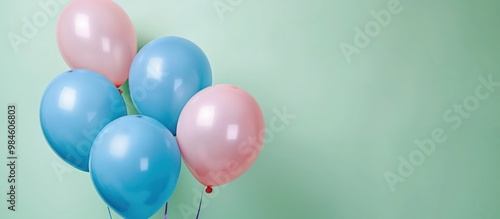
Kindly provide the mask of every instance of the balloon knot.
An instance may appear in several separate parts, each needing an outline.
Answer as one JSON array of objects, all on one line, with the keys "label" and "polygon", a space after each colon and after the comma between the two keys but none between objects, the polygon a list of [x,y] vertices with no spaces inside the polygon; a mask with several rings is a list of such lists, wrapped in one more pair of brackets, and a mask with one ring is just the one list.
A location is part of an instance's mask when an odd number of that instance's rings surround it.
[{"label": "balloon knot", "polygon": [[119,93],[122,94],[124,92],[120,89],[118,89]]},{"label": "balloon knot", "polygon": [[208,194],[212,193],[213,190],[211,186],[207,186],[207,188],[205,190],[206,193]]}]

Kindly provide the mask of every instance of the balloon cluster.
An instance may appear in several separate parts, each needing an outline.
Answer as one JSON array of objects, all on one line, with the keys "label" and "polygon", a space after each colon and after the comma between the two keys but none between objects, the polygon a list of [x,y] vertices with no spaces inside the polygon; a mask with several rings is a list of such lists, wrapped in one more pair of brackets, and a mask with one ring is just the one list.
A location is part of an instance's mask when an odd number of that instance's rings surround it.
[{"label": "balloon cluster", "polygon": [[[159,38],[149,42],[137,53],[137,41],[131,20],[122,8],[113,1],[95,0],[73,0],[63,11],[59,18],[57,30],[57,42],[62,56],[71,69],[54,78],[47,87],[42,97],[40,109],[40,120],[43,133],[49,145],[60,158],[77,169],[88,172],[99,195],[115,211],[125,218],[148,218],[158,211],[171,196],[177,184],[182,159],[196,179],[211,191],[211,187],[225,184],[237,178],[249,169],[256,159],[262,147],[264,132],[263,114],[254,98],[242,89],[232,85],[212,85],[212,74],[209,62],[203,51],[194,43],[186,39],[172,36]],[[127,108],[118,88],[128,80],[131,98],[140,115],[127,115]]]}]

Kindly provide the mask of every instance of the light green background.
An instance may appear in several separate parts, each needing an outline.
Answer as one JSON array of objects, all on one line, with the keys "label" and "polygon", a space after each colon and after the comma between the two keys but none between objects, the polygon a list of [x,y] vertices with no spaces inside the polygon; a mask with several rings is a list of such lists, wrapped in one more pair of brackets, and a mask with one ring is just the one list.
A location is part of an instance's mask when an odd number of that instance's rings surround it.
[{"label": "light green background", "polygon": [[[245,175],[207,197],[200,219],[233,218],[245,219],[266,218],[414,219],[429,218],[443,219],[500,218],[500,88],[486,100],[454,131],[442,115],[456,103],[462,103],[480,84],[478,77],[492,75],[494,80],[500,81],[500,2],[493,0],[478,1],[460,0],[401,0],[402,13],[392,16],[391,23],[348,63],[338,45],[343,42],[353,44],[354,27],[361,27],[374,20],[369,11],[386,9],[389,0],[315,0],[311,1],[285,0],[244,0],[220,19],[213,7],[213,0],[117,0],[118,4],[126,10],[135,26],[140,46],[157,37],[171,35],[186,37],[199,45],[207,53],[213,68],[214,84],[229,83],[242,87],[254,96],[262,106],[268,128],[276,116],[272,110],[286,110],[296,116],[282,130],[272,129],[275,137],[269,139],[255,164]],[[20,51],[15,53],[7,37],[9,32],[20,34],[23,17],[29,17],[41,10],[36,0],[6,0],[0,9],[1,93],[0,140],[6,142],[6,108],[10,102],[18,105],[18,191],[16,212],[7,211],[6,195],[0,195],[0,218],[70,218],[75,219],[108,218],[106,206],[94,189],[88,174],[71,169],[54,154],[44,140],[39,124],[38,113],[41,96],[49,81],[68,68],[59,54],[55,38],[56,16],[51,18],[28,43],[19,47]],[[388,171],[397,172],[399,156],[407,157],[418,148],[413,140],[429,138],[434,128],[443,128],[448,138],[402,183],[397,183],[393,193],[383,175]],[[183,166],[178,186],[170,201],[169,219],[193,219],[202,187]],[[0,143],[0,192],[7,192],[6,143]],[[61,166],[70,171],[57,178],[52,165]],[[153,218],[162,218],[162,211]]]}]

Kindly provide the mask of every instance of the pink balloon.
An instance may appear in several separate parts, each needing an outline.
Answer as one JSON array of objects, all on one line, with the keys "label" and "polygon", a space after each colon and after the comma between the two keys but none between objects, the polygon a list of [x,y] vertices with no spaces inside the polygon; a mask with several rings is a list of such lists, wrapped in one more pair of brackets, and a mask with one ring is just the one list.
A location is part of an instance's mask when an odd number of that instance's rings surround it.
[{"label": "pink balloon", "polygon": [[265,125],[262,112],[258,104],[252,96],[240,88],[230,85],[216,85],[203,89],[190,99],[181,112],[177,129],[177,139],[184,161],[191,172],[199,182],[207,186],[220,186],[236,179],[249,169],[256,159],[262,147],[265,130]]},{"label": "pink balloon", "polygon": [[57,42],[61,53],[65,61],[72,69],[81,68],[95,71],[103,75],[113,82],[117,87],[123,84],[127,79],[132,61],[137,52],[137,40],[131,20],[123,9],[113,1],[109,0],[73,0],[67,6],[60,15],[57,28]]}]

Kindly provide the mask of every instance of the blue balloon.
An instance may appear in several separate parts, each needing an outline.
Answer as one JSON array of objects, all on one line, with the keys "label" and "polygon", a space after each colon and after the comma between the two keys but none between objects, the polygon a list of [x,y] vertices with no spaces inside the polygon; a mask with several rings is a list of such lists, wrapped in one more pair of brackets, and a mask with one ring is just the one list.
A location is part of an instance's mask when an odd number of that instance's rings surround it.
[{"label": "blue balloon", "polygon": [[115,120],[105,127],[97,137],[92,147],[90,158],[90,173],[94,186],[104,201],[124,218],[148,218],[154,214],[168,201],[176,186],[180,172],[181,156],[176,140],[170,132],[158,121],[149,117],[140,115],[130,115]]},{"label": "blue balloon", "polygon": [[212,76],[210,64],[206,56],[200,48],[192,42],[186,39],[178,37],[163,37],[152,41],[145,45],[138,53],[134,59],[131,66],[129,78],[129,82],[131,98],[136,108],[140,114],[152,117],[160,122],[166,127],[175,135],[178,119],[181,111],[189,99],[195,94],[202,89],[212,85]]},{"label": "blue balloon", "polygon": [[89,155],[93,141],[100,131],[110,122],[122,116],[126,116],[126,106],[124,101],[115,85],[102,75],[92,71],[81,69],[75,69],[61,74],[51,81],[44,93],[41,101],[40,112],[40,121],[43,133],[48,143],[56,154],[65,161],[77,169],[88,172],[88,167]]}]

